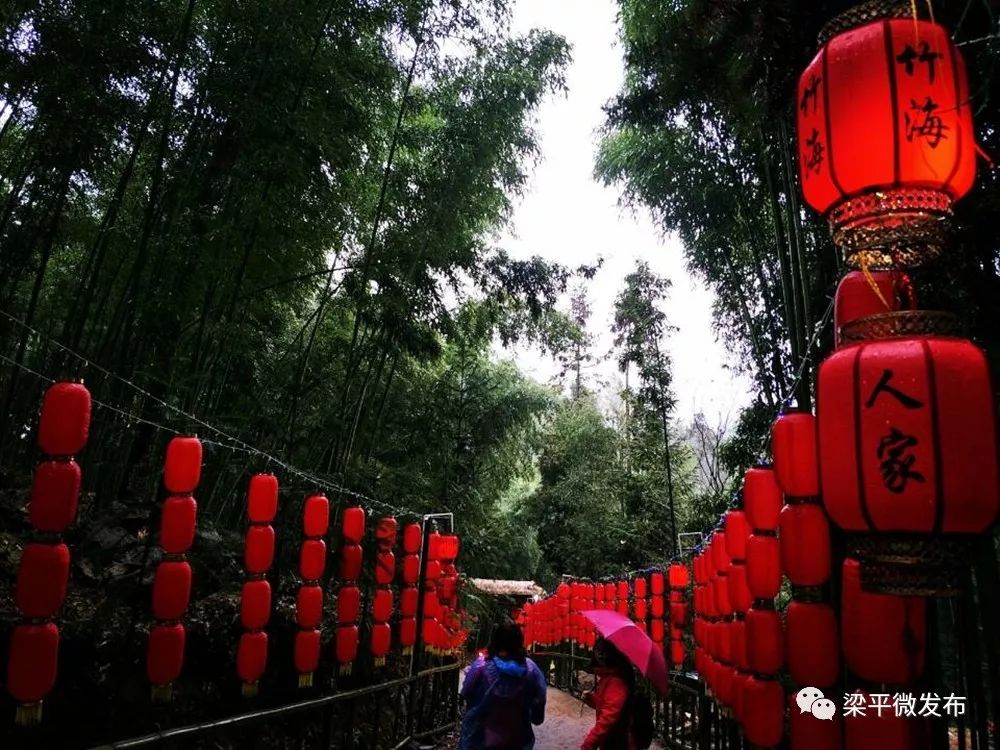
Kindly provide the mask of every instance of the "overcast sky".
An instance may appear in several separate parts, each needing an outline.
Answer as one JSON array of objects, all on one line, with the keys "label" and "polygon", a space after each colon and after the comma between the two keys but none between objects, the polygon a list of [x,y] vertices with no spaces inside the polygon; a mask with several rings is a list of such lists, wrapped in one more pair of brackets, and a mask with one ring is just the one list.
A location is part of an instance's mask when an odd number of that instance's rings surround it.
[{"label": "overcast sky", "polygon": [[[572,46],[573,63],[567,74],[568,96],[551,98],[540,109],[537,126],[541,141],[542,160],[533,174],[526,196],[518,205],[509,231],[500,244],[518,258],[537,254],[572,267],[604,256],[605,264],[589,287],[592,309],[591,330],[597,341],[595,355],[605,355],[611,347],[610,325],[614,300],[637,259],[647,260],[655,271],[671,280],[674,286],[665,310],[670,321],[681,330],[667,340],[672,356],[679,418],[685,421],[701,410],[712,420],[731,413],[734,421],[741,407],[749,403],[749,381],[726,368],[730,358],[711,330],[712,293],[685,271],[680,243],[673,237],[661,238],[645,210],[637,215],[618,206],[618,190],[601,186],[592,177],[597,131],[603,121],[602,107],[619,89],[623,74],[621,51],[617,41],[616,4],[613,0],[517,0],[513,23],[515,33],[524,33],[533,28],[548,28],[566,37]],[[558,371],[555,363],[535,350],[519,349],[500,354],[513,357],[524,372],[545,383]],[[617,375],[612,359],[601,366],[598,376],[611,382]]]}]

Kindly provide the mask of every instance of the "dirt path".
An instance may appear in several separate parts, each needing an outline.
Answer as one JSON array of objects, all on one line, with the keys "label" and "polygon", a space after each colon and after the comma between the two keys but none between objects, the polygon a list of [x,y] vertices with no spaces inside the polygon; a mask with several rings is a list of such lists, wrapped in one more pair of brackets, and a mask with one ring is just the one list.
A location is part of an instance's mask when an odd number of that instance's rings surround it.
[{"label": "dirt path", "polygon": [[[584,705],[571,695],[555,688],[548,687],[545,720],[541,726],[534,728],[536,739],[535,750],[579,750],[586,735],[594,724],[594,710]],[[455,740],[452,739],[442,747],[451,748],[455,746]],[[649,750],[663,750],[659,744],[654,743]]]}]

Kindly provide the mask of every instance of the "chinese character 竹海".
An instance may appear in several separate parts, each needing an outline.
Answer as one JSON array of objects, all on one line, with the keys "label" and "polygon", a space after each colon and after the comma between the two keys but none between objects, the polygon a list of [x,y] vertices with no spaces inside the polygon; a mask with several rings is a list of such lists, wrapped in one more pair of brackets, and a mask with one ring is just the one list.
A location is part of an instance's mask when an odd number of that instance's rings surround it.
[{"label": "chinese character \u7af9\u6d77", "polygon": [[910,111],[915,113],[911,120],[910,112],[904,113],[907,140],[912,142],[915,136],[923,138],[931,148],[936,148],[942,140],[947,140],[946,132],[949,128],[935,112],[941,106],[932,100],[930,96],[926,96],[924,103],[920,104],[915,100],[911,99]]},{"label": "chinese character \u7af9\u6d77", "polygon": [[921,52],[918,54],[911,45],[907,44],[903,51],[896,58],[897,62],[904,66],[906,74],[912,76],[915,69],[915,61],[928,65],[929,84],[933,84],[935,79],[935,68],[937,60],[943,57],[941,53],[931,51],[929,43],[924,40],[921,44]]}]

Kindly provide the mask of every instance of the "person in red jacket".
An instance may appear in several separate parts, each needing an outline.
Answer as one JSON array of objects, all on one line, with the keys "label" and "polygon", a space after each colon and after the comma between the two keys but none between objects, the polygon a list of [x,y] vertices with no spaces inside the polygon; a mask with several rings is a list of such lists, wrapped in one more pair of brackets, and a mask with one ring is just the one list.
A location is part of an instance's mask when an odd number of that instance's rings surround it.
[{"label": "person in red jacket", "polygon": [[631,697],[634,690],[634,675],[632,665],[613,644],[602,638],[595,643],[593,672],[597,678],[596,688],[583,694],[583,701],[596,710],[595,725],[585,738],[580,750],[638,750],[631,728]]}]

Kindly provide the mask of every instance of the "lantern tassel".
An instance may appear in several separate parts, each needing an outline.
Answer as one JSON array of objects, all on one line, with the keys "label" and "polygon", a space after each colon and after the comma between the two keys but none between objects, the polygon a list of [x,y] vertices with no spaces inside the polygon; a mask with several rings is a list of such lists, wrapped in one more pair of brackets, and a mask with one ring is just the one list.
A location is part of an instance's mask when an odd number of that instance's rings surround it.
[{"label": "lantern tassel", "polygon": [[299,674],[298,679],[298,688],[308,688],[313,686],[313,672],[307,673]]},{"label": "lantern tassel", "polygon": [[15,712],[15,725],[23,727],[30,727],[37,726],[41,723],[43,714],[43,705],[41,701],[33,703],[18,705]]},{"label": "lantern tassel", "polygon": [[151,685],[151,701],[156,704],[163,704],[171,702],[172,696],[173,682],[160,685]]},{"label": "lantern tassel", "polygon": [[403,648],[402,653],[404,656],[408,656],[412,654],[413,649],[409,646]]},{"label": "lantern tassel", "polygon": [[379,657],[374,660],[374,663],[375,667],[382,667],[386,664],[386,659],[383,657]]},{"label": "lantern tassel", "polygon": [[259,683],[255,681],[256,682],[244,682],[241,688],[242,696],[245,698],[251,698],[257,696],[259,691]]},{"label": "lantern tassel", "polygon": [[350,675],[352,671],[352,663],[348,663],[340,666],[339,673],[342,675]]}]

